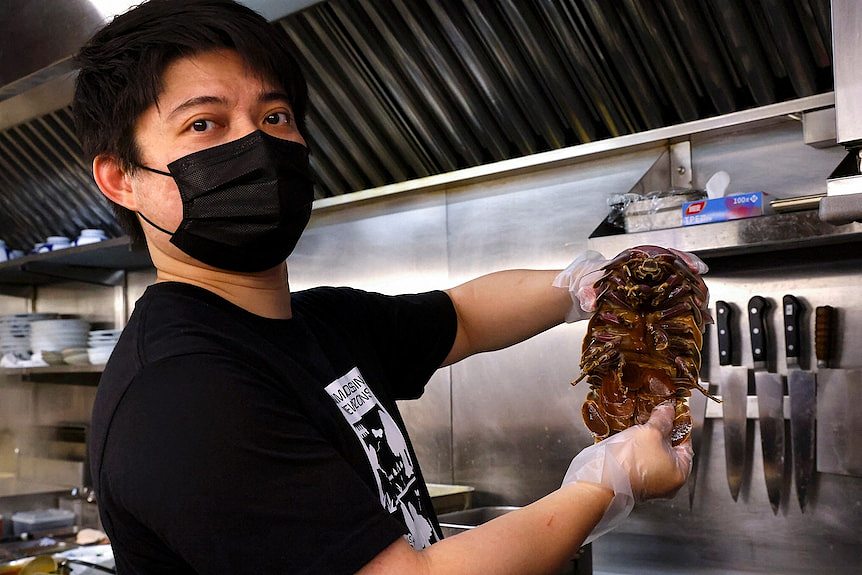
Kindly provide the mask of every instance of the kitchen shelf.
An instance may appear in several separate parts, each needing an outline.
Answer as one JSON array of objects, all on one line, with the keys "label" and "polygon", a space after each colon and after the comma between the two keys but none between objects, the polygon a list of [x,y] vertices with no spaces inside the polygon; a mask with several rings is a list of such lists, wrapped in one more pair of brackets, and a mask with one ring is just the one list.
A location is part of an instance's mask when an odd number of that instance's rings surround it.
[{"label": "kitchen shelf", "polygon": [[706,260],[747,254],[817,247],[832,244],[862,242],[862,223],[854,223],[836,226],[821,221],[817,210],[804,211],[763,216],[724,222],[632,233],[623,233],[611,235],[594,235],[588,239],[588,247],[610,257],[628,248],[640,245],[670,246],[680,250],[691,252]]},{"label": "kitchen shelf", "polygon": [[106,286],[121,285],[126,271],[150,268],[153,264],[146,249],[132,249],[129,237],[120,237],[78,247],[74,247],[42,254],[35,254],[0,263],[0,294],[23,296],[29,296],[33,286],[69,281],[75,281]]},{"label": "kitchen shelf", "polygon": [[47,383],[97,386],[105,365],[62,365],[58,366],[28,367],[22,368],[0,368],[0,378],[7,377],[18,377],[23,381],[38,383]]}]

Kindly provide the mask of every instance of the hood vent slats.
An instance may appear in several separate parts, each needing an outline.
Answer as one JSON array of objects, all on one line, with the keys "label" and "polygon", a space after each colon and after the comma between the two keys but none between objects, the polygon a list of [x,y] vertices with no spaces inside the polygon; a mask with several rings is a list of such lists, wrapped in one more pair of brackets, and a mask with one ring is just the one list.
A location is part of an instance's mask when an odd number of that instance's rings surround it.
[{"label": "hood vent slats", "polygon": [[[330,0],[277,21],[287,32],[308,78],[311,103],[308,119],[313,166],[318,176],[317,197],[329,197],[416,178],[712,116],[832,90],[830,0],[618,0]],[[75,237],[82,227],[101,227],[113,234],[121,233],[81,157],[67,108],[0,132],[0,237],[14,247],[27,248],[55,232]]]}]

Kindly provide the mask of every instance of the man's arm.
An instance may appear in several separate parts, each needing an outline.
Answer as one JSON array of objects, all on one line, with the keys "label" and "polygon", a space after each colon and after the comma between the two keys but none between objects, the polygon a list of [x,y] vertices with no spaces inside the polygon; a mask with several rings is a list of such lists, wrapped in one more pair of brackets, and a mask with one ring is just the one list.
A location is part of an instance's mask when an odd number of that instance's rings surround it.
[{"label": "man's arm", "polygon": [[611,499],[612,492],[602,487],[587,483],[574,483],[565,486],[530,505],[502,516],[477,528],[443,540],[420,552],[416,552],[402,539],[393,543],[359,571],[359,575],[391,575],[407,573],[419,575],[484,575],[490,573],[540,574],[557,572],[572,557],[601,518]]},{"label": "man's arm", "polygon": [[485,275],[455,287],[447,291],[454,305],[458,320],[457,332],[453,346],[442,365],[449,365],[476,353],[500,349],[520,342],[563,322],[567,312],[572,308],[573,302],[568,290],[554,287],[552,283],[560,270],[508,270]]},{"label": "man's arm", "polygon": [[586,448],[573,462],[561,488],[527,507],[512,512],[469,531],[444,540],[420,552],[413,551],[403,540],[391,544],[359,571],[362,575],[384,575],[408,573],[422,575],[484,575],[488,573],[537,574],[558,572],[603,518],[606,526],[625,518],[633,503],[657,497],[670,497],[684,484],[690,472],[692,455],[690,444],[672,446],[670,438],[674,415],[674,405],[664,404],[654,409],[647,423],[631,427],[604,442]]}]

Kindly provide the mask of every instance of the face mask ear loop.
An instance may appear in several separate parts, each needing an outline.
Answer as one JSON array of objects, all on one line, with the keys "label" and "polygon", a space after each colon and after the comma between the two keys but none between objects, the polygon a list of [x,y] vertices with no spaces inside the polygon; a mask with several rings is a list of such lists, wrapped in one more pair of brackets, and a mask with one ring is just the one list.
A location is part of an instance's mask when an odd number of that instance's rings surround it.
[{"label": "face mask ear loop", "polygon": [[159,226],[149,219],[144,214],[140,212],[136,212],[140,217],[150,225],[156,229],[168,235],[173,236],[173,232],[171,232]]},{"label": "face mask ear loop", "polygon": [[158,174],[163,175],[169,177],[174,177],[171,173],[159,170],[152,168],[139,164],[137,164],[138,167],[145,170]]},{"label": "face mask ear loop", "polygon": [[[137,214],[145,221],[153,227],[158,230],[168,235],[173,236],[173,232],[171,232],[159,226],[152,221],[148,218],[142,213],[138,211]],[[169,177],[174,177],[171,173],[162,171],[142,165],[143,164],[137,164],[138,167],[151,172]]]}]

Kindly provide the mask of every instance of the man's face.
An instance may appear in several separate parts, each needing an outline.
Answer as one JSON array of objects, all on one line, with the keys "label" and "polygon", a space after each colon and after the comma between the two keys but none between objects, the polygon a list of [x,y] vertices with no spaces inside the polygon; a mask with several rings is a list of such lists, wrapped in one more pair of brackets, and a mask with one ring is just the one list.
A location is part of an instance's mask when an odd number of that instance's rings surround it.
[{"label": "man's face", "polygon": [[[167,67],[163,76],[163,90],[156,105],[150,106],[140,117],[134,127],[141,165],[167,172],[167,164],[191,153],[236,140],[256,130],[261,130],[273,136],[305,144],[296,124],[286,95],[246,66],[237,53],[230,50],[217,50],[179,59]],[[182,218],[182,203],[176,183],[172,178],[140,169],[132,181],[138,211],[166,230],[176,230]],[[155,243],[162,252],[180,261],[201,265],[171,244],[169,236],[142,222],[149,243]]]}]

